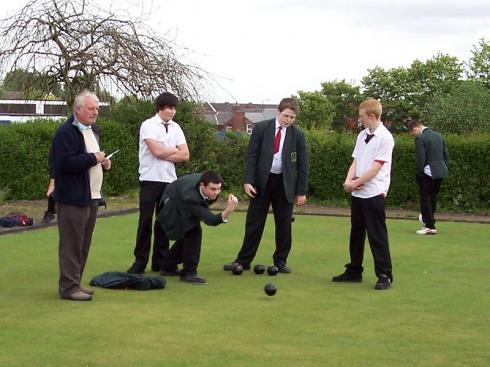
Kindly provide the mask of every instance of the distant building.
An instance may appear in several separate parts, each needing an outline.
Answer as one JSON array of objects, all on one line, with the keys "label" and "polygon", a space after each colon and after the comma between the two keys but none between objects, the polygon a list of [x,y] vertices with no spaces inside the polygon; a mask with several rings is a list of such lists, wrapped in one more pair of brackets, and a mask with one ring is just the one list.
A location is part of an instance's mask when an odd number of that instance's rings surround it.
[{"label": "distant building", "polygon": [[[14,99],[0,99],[0,124],[13,123],[22,123],[37,118],[62,119],[66,119],[68,112],[66,101],[54,100],[36,100]],[[105,102],[100,102],[100,109],[103,111],[109,109],[109,103]]]},{"label": "distant building", "polygon": [[277,110],[278,105],[272,104],[254,104],[250,103],[246,104],[232,103],[224,102],[226,103],[208,103],[201,105],[198,114],[216,126],[219,131],[233,131],[251,134],[254,127],[257,122],[269,119],[276,118]]}]

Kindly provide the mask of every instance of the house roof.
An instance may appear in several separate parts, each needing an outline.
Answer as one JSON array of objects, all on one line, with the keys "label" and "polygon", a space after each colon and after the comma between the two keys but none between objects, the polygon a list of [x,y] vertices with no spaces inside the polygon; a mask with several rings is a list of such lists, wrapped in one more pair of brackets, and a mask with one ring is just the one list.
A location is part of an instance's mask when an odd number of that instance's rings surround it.
[{"label": "house roof", "polygon": [[270,119],[275,117],[277,112],[277,105],[269,104],[254,104],[250,103],[246,104],[232,103],[227,102],[223,103],[207,103],[202,105],[200,115],[212,123],[222,125],[230,121],[233,117],[233,112],[236,111],[245,113],[245,119],[250,122],[254,123],[265,120]]},{"label": "house roof", "polygon": [[252,122],[255,123],[265,120],[271,119],[275,117],[277,109],[272,109],[268,108],[270,109],[265,109],[261,112],[247,112],[245,113],[245,117]]}]

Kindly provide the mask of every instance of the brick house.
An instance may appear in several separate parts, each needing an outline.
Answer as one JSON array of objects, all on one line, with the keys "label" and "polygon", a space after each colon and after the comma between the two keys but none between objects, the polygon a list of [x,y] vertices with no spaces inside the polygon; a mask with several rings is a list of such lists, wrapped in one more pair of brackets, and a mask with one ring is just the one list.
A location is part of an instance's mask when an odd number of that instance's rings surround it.
[{"label": "brick house", "polygon": [[257,122],[273,118],[275,118],[277,111],[277,105],[273,104],[254,104],[250,103],[246,104],[232,103],[224,102],[226,103],[207,103],[202,105],[198,113],[204,118],[217,126],[217,130],[222,131],[231,131],[251,133],[254,127]]}]

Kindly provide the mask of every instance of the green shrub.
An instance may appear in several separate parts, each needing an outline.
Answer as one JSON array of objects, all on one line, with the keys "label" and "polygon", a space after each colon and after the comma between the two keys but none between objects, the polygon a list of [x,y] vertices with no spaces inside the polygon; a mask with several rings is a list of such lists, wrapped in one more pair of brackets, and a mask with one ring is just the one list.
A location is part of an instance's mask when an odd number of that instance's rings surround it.
[{"label": "green shrub", "polygon": [[[8,188],[11,198],[29,200],[43,197],[49,182],[48,163],[48,157],[51,141],[59,122],[50,120],[35,120],[21,124],[12,124],[0,127],[0,154],[4,158],[0,168],[0,188]],[[121,193],[137,184],[137,147],[128,129],[115,122],[100,119],[98,123],[101,127],[101,149],[108,153],[118,149],[122,150],[113,158],[113,168],[105,174],[103,188],[103,192],[107,195],[113,195]]]},{"label": "green shrub", "polygon": [[[444,137],[448,147],[450,160],[449,169],[450,173],[448,178],[443,183],[438,199],[439,207],[448,210],[470,212],[488,211],[490,207],[490,186],[487,181],[490,176],[490,158],[488,154],[490,147],[490,133],[470,136],[448,135]],[[342,187],[347,171],[352,160],[351,156],[355,143],[355,135],[333,133],[328,135],[315,132],[307,133],[309,152],[310,166],[309,189],[312,199],[322,202],[341,202],[349,200],[349,195],[344,192]],[[417,209],[419,205],[418,187],[415,181],[415,150],[413,137],[406,135],[395,136],[390,190],[387,199],[388,206]]]},{"label": "green shrub", "polygon": [[2,188],[4,189],[0,189],[0,205],[3,205],[8,198],[9,198],[9,194],[10,190],[7,188]]},{"label": "green shrub", "polygon": [[[49,180],[47,158],[51,139],[60,122],[50,121],[37,121],[24,124],[14,124],[0,127],[0,153],[3,159],[0,169],[0,188],[13,199],[34,199],[43,197]],[[450,176],[443,183],[439,197],[439,207],[449,210],[469,212],[487,212],[490,205],[490,186],[487,181],[490,176],[490,133],[470,136],[445,135],[450,157]],[[220,173],[226,182],[225,191],[233,192],[244,197],[242,186],[243,174],[246,152],[249,139],[247,135],[226,134],[219,139],[215,127],[195,115],[192,105],[183,103],[176,118],[185,132],[191,155],[190,161],[176,166],[179,175],[212,169]],[[344,192],[342,184],[352,159],[351,155],[355,144],[356,134],[326,133],[307,130],[306,135],[310,161],[309,194],[310,202],[348,204],[350,196]],[[101,149],[108,153],[120,148],[120,153],[114,156],[112,169],[104,175],[103,193],[107,195],[115,195],[125,193],[138,187],[138,146],[131,126],[100,117],[98,123],[101,127]],[[413,137],[404,134],[395,136],[390,190],[388,196],[388,206],[418,209],[418,188],[415,182],[415,158]]]},{"label": "green shrub", "polygon": [[112,120],[99,119],[98,124],[101,128],[100,139],[100,149],[109,154],[117,149],[121,150],[111,159],[112,163],[111,170],[105,172],[104,176],[102,192],[106,195],[117,195],[125,192],[136,186],[138,182],[138,146],[131,131],[130,127],[121,124]]},{"label": "green shrub", "polygon": [[43,196],[49,182],[48,165],[47,161],[51,140],[58,123],[54,121],[47,121],[41,122],[37,121],[28,123],[7,125],[0,128],[0,154],[3,158],[0,167],[0,188],[9,187],[10,195],[13,199],[28,199],[39,198]]},{"label": "green shrub", "polygon": [[464,81],[456,88],[448,94],[436,94],[430,101],[424,114],[423,118],[425,122],[436,130],[443,133],[472,134],[480,132],[490,132],[490,91],[481,83],[474,81]]}]

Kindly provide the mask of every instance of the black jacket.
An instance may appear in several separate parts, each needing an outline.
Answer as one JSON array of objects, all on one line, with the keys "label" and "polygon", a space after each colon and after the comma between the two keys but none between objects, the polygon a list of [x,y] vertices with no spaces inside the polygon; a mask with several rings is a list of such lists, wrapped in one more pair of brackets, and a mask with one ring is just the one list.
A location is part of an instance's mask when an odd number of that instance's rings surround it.
[{"label": "black jacket", "polygon": [[[246,159],[244,183],[250,183],[258,189],[258,196],[263,195],[268,181],[274,155],[273,146],[276,131],[275,126],[276,119],[272,119],[257,123],[254,128],[248,147]],[[309,165],[307,153],[306,142],[303,132],[293,125],[288,127],[282,153],[282,165],[283,183],[287,201],[292,203],[296,195],[305,195],[307,190],[308,183]]]},{"label": "black jacket", "polygon": [[434,179],[441,179],[448,177],[448,168],[449,160],[448,151],[444,141],[441,135],[430,128],[425,128],[420,135],[415,138],[416,153],[416,174],[420,179],[424,174],[424,168],[426,165],[430,166],[432,177]]},{"label": "black jacket", "polygon": [[190,174],[181,177],[167,186],[162,196],[162,203],[163,207],[157,217],[157,221],[161,226],[170,240],[177,240],[183,238],[186,232],[193,228],[202,221],[208,225],[215,226],[223,223],[222,217],[221,213],[215,214],[209,210],[209,202],[203,198],[200,192],[198,184],[202,174]]}]

